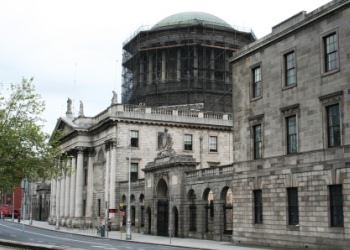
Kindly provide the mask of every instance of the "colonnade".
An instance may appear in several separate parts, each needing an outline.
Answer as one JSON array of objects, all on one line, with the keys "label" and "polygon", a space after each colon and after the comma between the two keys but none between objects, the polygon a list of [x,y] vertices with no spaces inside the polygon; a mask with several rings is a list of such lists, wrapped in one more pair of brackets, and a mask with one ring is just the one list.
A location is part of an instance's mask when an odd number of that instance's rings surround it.
[{"label": "colonnade", "polygon": [[[68,157],[64,160],[58,161],[57,166],[61,172],[56,178],[51,181],[50,223],[54,224],[75,227],[79,227],[83,225],[92,225],[98,214],[94,210],[94,171],[95,151],[91,148],[78,147],[68,153]],[[105,173],[104,184],[104,197],[106,204],[103,204],[103,208],[116,208],[116,189],[116,169],[117,165],[116,152],[116,143],[113,141],[109,141],[104,144],[106,150],[104,168],[105,166]],[[101,214],[104,218],[106,214]]]}]

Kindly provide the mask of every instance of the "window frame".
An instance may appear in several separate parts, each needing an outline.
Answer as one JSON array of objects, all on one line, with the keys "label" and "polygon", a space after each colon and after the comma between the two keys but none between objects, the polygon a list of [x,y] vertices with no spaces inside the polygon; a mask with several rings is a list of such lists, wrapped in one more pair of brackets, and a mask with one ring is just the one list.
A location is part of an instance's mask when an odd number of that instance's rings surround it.
[{"label": "window frame", "polygon": [[[334,185],[330,185],[328,186],[329,196],[329,212],[330,226],[333,227],[344,227],[344,205],[343,190],[343,186],[340,184],[336,184]],[[336,197],[340,197],[340,200],[336,200]],[[340,204],[337,203],[340,202]]]},{"label": "window frame", "polygon": [[[284,86],[285,88],[289,88],[295,86],[297,83],[297,73],[296,58],[296,54],[295,50],[290,50],[283,55],[283,57],[284,63],[283,61],[284,69]],[[290,82],[289,81],[291,74],[294,81]],[[291,61],[289,60],[289,56],[293,56]],[[288,63],[291,62],[291,65]]]},{"label": "window frame", "polygon": [[136,148],[140,147],[139,146],[139,131],[137,130],[130,130],[130,143],[131,147]]},{"label": "window frame", "polygon": [[252,99],[257,99],[262,97],[262,90],[263,92],[262,85],[262,69],[261,64],[257,64],[251,68],[251,95]]},{"label": "window frame", "polygon": [[[327,136],[327,145],[329,148],[332,147],[336,147],[341,145],[341,124],[340,111],[340,107],[339,103],[337,103],[326,106],[326,116]],[[334,117],[332,120],[331,118],[335,116],[335,114],[331,112],[331,108],[335,108],[333,107],[337,107],[337,109],[333,109],[337,112],[336,117],[337,115],[337,119],[338,120],[334,121]],[[330,124],[332,121],[332,123],[336,122],[334,123],[336,124]]]},{"label": "window frame", "polygon": [[[138,172],[139,168],[138,163],[132,162],[130,164],[130,181],[132,182],[136,182],[138,179]],[[136,172],[135,170],[136,168]]]},{"label": "window frame", "polygon": [[218,137],[216,136],[209,136],[209,143],[208,141],[209,151],[210,153],[214,153],[218,152]]},{"label": "window frame", "polygon": [[287,217],[288,221],[288,225],[295,226],[299,225],[299,209],[298,192],[298,188],[296,187],[290,187],[288,188],[287,189],[287,211],[288,215]]},{"label": "window frame", "polygon": [[[285,118],[286,128],[286,146],[287,154],[294,154],[298,152],[298,134],[297,115],[295,114],[288,116]],[[292,118],[294,121],[294,132],[291,131],[291,126],[290,122]],[[294,148],[293,148],[291,144],[292,144],[293,142]]]},{"label": "window frame", "polygon": [[254,215],[254,224],[263,224],[263,207],[262,194],[262,190],[260,189],[255,189],[257,190],[253,190],[253,197]]},{"label": "window frame", "polygon": [[[260,123],[253,125],[252,129],[253,135],[253,158],[256,159],[261,159],[262,157],[262,151],[263,137],[262,124]],[[260,137],[259,138],[257,137],[258,133],[257,128],[261,128],[259,130],[260,134],[259,132]]]},{"label": "window frame", "polygon": [[[339,40],[338,36],[338,32],[334,30],[322,36],[322,43],[323,63],[323,72],[327,74],[327,73],[331,73],[339,70],[339,49],[338,40]],[[336,38],[331,40],[333,41],[328,40],[331,38]]]},{"label": "window frame", "polygon": [[[193,135],[191,134],[184,134],[184,150],[187,151],[192,151],[193,149]],[[190,139],[190,140],[187,139],[191,138]]]}]

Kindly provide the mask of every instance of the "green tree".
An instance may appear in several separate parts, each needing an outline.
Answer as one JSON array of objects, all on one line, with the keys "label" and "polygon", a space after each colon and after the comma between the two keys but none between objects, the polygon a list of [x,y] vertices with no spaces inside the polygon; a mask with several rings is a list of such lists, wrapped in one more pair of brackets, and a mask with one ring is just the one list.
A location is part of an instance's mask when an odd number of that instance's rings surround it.
[{"label": "green tree", "polygon": [[43,132],[43,125],[45,121],[41,116],[45,108],[45,103],[41,98],[41,96],[35,93],[35,88],[33,84],[33,77],[29,80],[25,79],[19,84],[11,84],[9,88],[5,89],[2,84],[0,87],[0,190],[11,190],[19,184],[25,176],[29,181],[36,181],[42,179],[46,179],[56,173],[55,162],[60,151],[56,139]]}]

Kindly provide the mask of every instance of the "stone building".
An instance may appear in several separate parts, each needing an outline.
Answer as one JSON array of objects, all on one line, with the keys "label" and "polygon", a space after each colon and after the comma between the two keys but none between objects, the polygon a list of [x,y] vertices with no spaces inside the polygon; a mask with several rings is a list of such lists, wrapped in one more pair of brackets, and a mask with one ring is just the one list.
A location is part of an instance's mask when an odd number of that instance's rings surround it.
[{"label": "stone building", "polygon": [[[129,180],[129,168],[132,186],[130,196],[131,220],[135,231],[143,231],[145,224],[145,204],[147,204],[147,197],[145,190],[144,174],[145,166],[156,159],[166,162],[169,156],[179,159],[191,159],[190,163],[191,169],[205,169],[232,163],[232,123],[231,114],[227,114],[198,111],[199,104],[171,107],[154,107],[127,105],[115,103],[113,97],[111,106],[94,117],[85,117],[81,109],[79,117],[73,118],[71,111],[71,99],[68,100],[66,116],[59,118],[55,129],[63,131],[64,135],[61,139],[61,145],[63,160],[58,163],[57,167],[64,165],[71,169],[55,180],[52,180],[51,191],[51,203],[49,223],[76,227],[85,226],[97,226],[103,224],[107,218],[111,219],[113,229],[120,229],[121,223],[125,222],[125,211],[128,199],[127,184]],[[159,234],[152,229],[152,233]]]},{"label": "stone building", "polygon": [[143,103],[149,106],[163,106],[199,103],[204,103],[204,110],[218,112],[232,112],[232,76],[228,61],[232,52],[255,40],[254,33],[241,28],[233,27],[223,20],[211,14],[200,12],[182,12],[167,17],[160,21],[151,28],[143,28],[139,30],[129,39],[123,45],[122,103],[135,104]]},{"label": "stone building", "polygon": [[[113,96],[112,105],[95,117],[85,117],[82,108],[78,117],[73,117],[68,99],[67,115],[59,119],[56,128],[65,131],[65,136],[61,139],[62,153],[69,156],[67,161],[59,162],[71,167],[73,171],[52,182],[50,215],[49,222],[75,226],[104,223],[107,217],[111,217],[115,230],[125,223],[124,211],[129,205],[131,216],[132,230],[147,234],[231,241],[236,244],[255,244],[278,247],[295,247],[321,249],[347,249],[350,244],[349,218],[350,148],[350,91],[349,84],[350,18],[350,1],[335,0],[309,13],[301,12],[273,27],[270,34],[241,48],[230,57],[230,79],[232,86],[232,114],[207,112],[203,103],[157,103],[159,99],[138,92],[139,81],[134,76],[135,65],[126,59],[124,66],[132,71],[124,93],[125,100],[160,106],[118,104]],[[130,166],[131,192],[127,191]],[[137,38],[146,38],[145,33],[140,33]]]},{"label": "stone building", "polygon": [[233,92],[234,108],[233,112],[234,170],[232,183],[233,197],[233,241],[237,243],[250,243],[279,246],[312,247],[319,249],[348,249],[350,244],[350,219],[349,215],[350,203],[350,83],[350,41],[350,1],[337,0],[329,3],[309,13],[301,12],[272,28],[272,33],[237,52],[230,60],[233,68]]}]

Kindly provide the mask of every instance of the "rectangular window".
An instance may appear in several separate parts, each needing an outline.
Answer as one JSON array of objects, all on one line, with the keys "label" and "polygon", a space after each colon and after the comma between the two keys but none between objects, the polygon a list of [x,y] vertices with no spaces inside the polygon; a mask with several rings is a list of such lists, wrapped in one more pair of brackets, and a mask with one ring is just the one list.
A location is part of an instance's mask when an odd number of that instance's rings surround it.
[{"label": "rectangular window", "polygon": [[130,142],[132,147],[138,147],[139,145],[139,135],[138,131],[134,130],[131,130],[130,133],[131,138],[131,142]]},{"label": "rectangular window", "polygon": [[327,130],[328,142],[328,146],[331,147],[339,146],[340,144],[341,139],[340,132],[340,119],[339,104],[336,104],[326,107],[327,111]]},{"label": "rectangular window", "polygon": [[262,137],[261,124],[259,124],[254,126],[253,125],[253,129],[254,151],[254,159],[258,159],[262,158]]},{"label": "rectangular window", "polygon": [[130,181],[133,182],[137,181],[138,179],[138,163],[131,163],[130,170]]},{"label": "rectangular window", "polygon": [[252,69],[252,79],[253,83],[252,88],[252,94],[253,98],[260,97],[262,94],[262,90],[261,73],[261,67],[259,66]]},{"label": "rectangular window", "polygon": [[329,188],[330,209],[330,223],[332,227],[343,227],[344,225],[343,205],[342,186],[343,185],[330,185]]},{"label": "rectangular window", "polygon": [[288,53],[284,56],[285,70],[285,86],[289,86],[295,84],[296,82],[296,69],[295,56],[295,52],[293,51],[289,53]]},{"label": "rectangular window", "polygon": [[209,139],[209,151],[211,152],[215,152],[219,151],[217,149],[217,136],[210,136]]},{"label": "rectangular window", "polygon": [[192,150],[192,135],[190,134],[185,134],[184,137],[184,149],[187,150]]},{"label": "rectangular window", "polygon": [[298,202],[298,189],[293,187],[289,188],[287,188],[288,202],[288,224],[291,225],[295,225],[299,224]]},{"label": "rectangular window", "polygon": [[263,220],[263,215],[262,208],[263,210],[262,203],[262,190],[255,190],[253,191],[254,199],[254,223],[257,224],[262,224]]},{"label": "rectangular window", "polygon": [[287,141],[287,153],[289,154],[298,152],[297,151],[297,133],[296,120],[296,116],[294,115],[286,118],[286,123]]},{"label": "rectangular window", "polygon": [[338,51],[337,38],[337,34],[335,33],[333,33],[325,37],[324,38],[324,46],[325,66],[325,72],[327,72],[335,70],[338,68]]}]

